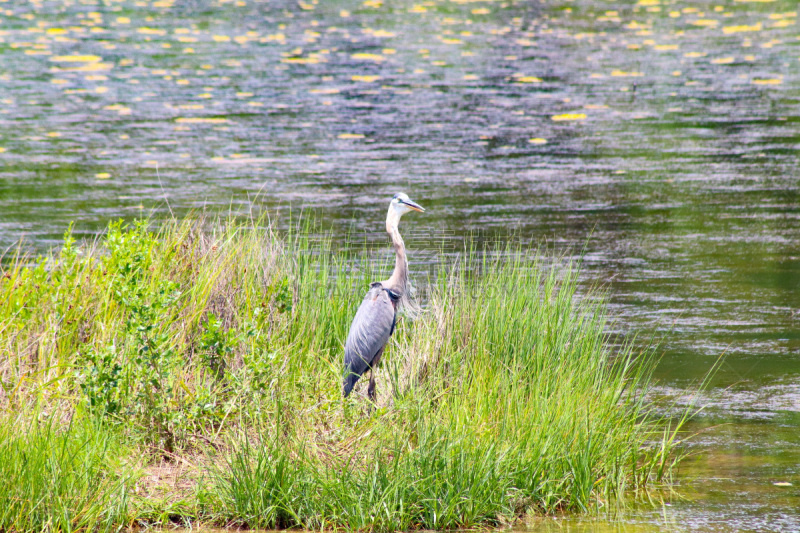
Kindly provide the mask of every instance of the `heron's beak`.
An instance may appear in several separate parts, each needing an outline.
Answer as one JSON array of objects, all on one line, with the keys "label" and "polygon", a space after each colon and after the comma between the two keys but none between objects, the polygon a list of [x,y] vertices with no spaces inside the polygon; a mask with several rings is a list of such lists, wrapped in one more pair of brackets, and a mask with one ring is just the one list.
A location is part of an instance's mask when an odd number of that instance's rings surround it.
[{"label": "heron's beak", "polygon": [[416,203],[410,200],[403,200],[402,203],[406,205],[413,210],[420,212],[424,212],[426,210],[425,209]]}]

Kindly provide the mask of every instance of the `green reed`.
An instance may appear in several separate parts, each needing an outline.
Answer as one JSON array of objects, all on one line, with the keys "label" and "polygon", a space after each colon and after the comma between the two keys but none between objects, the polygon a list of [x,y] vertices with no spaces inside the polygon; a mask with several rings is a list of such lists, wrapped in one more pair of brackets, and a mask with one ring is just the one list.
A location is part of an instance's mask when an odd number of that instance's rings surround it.
[{"label": "green reed", "polygon": [[61,428],[53,421],[24,420],[9,417],[0,421],[0,531],[116,531],[128,523],[131,470],[120,458],[125,456],[126,452],[114,434],[87,420]]}]

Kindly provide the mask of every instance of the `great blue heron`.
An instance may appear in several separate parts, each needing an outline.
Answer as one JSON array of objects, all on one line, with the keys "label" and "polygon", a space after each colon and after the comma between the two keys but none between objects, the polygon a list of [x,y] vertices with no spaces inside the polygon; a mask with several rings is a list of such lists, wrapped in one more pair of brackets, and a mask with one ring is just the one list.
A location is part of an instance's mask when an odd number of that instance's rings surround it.
[{"label": "great blue heron", "polygon": [[399,219],[406,213],[412,211],[424,212],[423,208],[414,202],[404,193],[394,195],[390,203],[386,220],[386,228],[392,239],[396,257],[394,270],[390,278],[385,281],[372,283],[352,322],[345,346],[344,367],[343,396],[347,397],[362,374],[367,370],[371,370],[368,397],[375,403],[375,368],[379,363],[386,344],[394,330],[399,306],[408,301],[408,266],[404,242],[398,230]]}]

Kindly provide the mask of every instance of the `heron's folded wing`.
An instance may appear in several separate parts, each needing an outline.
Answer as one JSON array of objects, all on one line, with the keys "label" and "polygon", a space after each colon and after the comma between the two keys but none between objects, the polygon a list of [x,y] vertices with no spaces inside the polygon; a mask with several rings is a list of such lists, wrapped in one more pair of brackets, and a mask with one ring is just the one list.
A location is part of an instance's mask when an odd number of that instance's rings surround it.
[{"label": "heron's folded wing", "polygon": [[346,374],[353,374],[360,375],[364,373],[377,353],[387,342],[392,332],[395,319],[395,310],[389,294],[377,284],[370,289],[354,317],[346,343],[344,361]]}]

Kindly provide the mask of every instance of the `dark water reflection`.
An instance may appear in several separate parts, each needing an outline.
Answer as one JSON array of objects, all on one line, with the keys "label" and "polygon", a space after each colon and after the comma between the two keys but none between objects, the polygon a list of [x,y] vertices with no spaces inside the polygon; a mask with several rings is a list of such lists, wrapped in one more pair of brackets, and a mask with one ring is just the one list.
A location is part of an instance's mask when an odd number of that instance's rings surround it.
[{"label": "dark water reflection", "polygon": [[[502,236],[514,231],[529,242],[560,251],[585,250],[585,278],[608,286],[618,333],[638,330],[664,338],[659,392],[674,399],[702,377],[722,353],[728,354],[706,398],[712,405],[695,425],[705,429],[691,445],[700,453],[684,469],[697,495],[602,526],[618,530],[658,528],[721,530],[798,529],[800,397],[800,201],[797,158],[800,136],[797,5],[794,1],[677,2],[672,0],[608,1],[305,1],[295,2],[49,1],[0,3],[0,246],[5,248],[24,236],[32,247],[42,251],[55,243],[71,219],[80,235],[92,236],[114,218],[169,214],[164,198],[178,215],[196,207],[237,212],[311,209],[335,232],[357,231],[379,241],[386,198],[403,189],[429,209],[404,229],[419,262],[441,248],[454,249],[470,232]],[[601,527],[597,522],[566,521],[535,526],[579,531]]]}]

